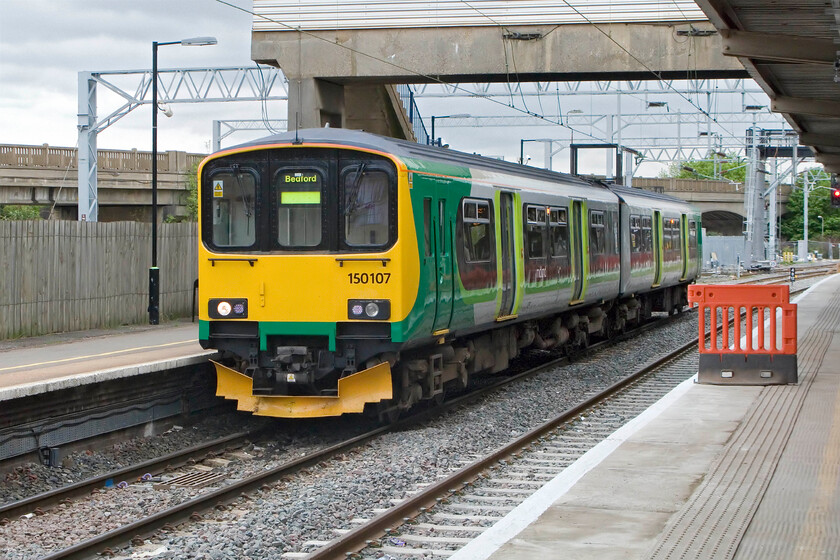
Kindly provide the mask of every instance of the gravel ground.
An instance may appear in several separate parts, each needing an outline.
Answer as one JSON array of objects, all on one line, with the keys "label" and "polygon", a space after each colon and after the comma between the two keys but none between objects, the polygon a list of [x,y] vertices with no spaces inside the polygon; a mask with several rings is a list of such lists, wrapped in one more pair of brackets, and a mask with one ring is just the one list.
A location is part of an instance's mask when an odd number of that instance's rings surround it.
[{"label": "gravel ground", "polygon": [[64,456],[61,467],[51,468],[38,463],[28,463],[0,473],[0,504],[4,504],[68,485],[167,454],[232,433],[250,430],[261,424],[265,420],[238,414],[227,414],[208,418],[203,421],[186,427],[176,426],[163,433],[153,437],[135,437],[100,450],[83,450]]},{"label": "gravel ground", "polygon": [[[479,401],[463,405],[419,426],[385,435],[347,455],[302,472],[173,531],[163,531],[141,545],[140,541],[117,557],[198,558],[216,560],[224,558],[280,558],[283,553],[302,551],[305,541],[333,539],[336,529],[351,529],[353,518],[369,518],[419,486],[448,474],[489,450],[500,446],[648,362],[697,336],[696,314],[686,314],[677,321],[576,362],[518,382]],[[104,491],[72,505],[63,505],[53,511],[9,522],[0,534],[0,547],[10,560],[38,558],[49,552],[132,521],[187,498],[204,490],[164,489],[146,484],[133,484],[125,489]],[[276,422],[278,436],[274,441],[257,443],[222,469],[232,479],[279,465],[294,456],[342,440],[371,426],[358,418],[303,423]],[[113,452],[72,457],[72,469],[45,469],[33,464],[37,480],[53,478],[49,486],[77,473],[80,479],[139,459],[125,460],[130,455],[148,457],[142,449],[159,445],[150,441],[209,432],[209,427],[183,430],[155,438],[128,442]],[[29,495],[28,473],[10,473],[0,487],[0,497],[8,500],[16,491]],[[819,279],[797,282],[796,288],[816,283]]]}]

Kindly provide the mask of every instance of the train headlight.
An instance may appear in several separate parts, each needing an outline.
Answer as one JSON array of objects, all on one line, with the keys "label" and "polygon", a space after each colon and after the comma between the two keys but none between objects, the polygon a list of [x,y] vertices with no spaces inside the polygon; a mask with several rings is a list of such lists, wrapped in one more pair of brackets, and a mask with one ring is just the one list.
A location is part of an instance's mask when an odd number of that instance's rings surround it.
[{"label": "train headlight", "polygon": [[210,318],[217,319],[243,319],[248,317],[248,303],[246,298],[215,298],[208,301],[208,314]]},{"label": "train headlight", "polygon": [[355,300],[348,300],[348,318],[352,320],[386,320],[390,318],[390,300],[384,300],[380,299],[374,300]]}]

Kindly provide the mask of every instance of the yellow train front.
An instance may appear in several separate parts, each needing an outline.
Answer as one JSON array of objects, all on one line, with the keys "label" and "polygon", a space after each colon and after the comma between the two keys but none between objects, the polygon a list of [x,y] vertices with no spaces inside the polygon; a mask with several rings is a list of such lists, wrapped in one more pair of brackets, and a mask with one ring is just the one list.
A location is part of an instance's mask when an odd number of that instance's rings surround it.
[{"label": "yellow train front", "polygon": [[387,402],[392,396],[391,367],[400,349],[404,334],[391,326],[400,324],[414,303],[418,288],[416,235],[406,192],[406,169],[389,156],[370,149],[317,141],[303,145],[288,140],[249,145],[210,155],[200,166],[200,247],[199,251],[200,341],[203,346],[222,350],[227,365],[217,364],[218,395],[238,400],[238,409],[276,417],[332,416],[362,411],[367,403]]}]

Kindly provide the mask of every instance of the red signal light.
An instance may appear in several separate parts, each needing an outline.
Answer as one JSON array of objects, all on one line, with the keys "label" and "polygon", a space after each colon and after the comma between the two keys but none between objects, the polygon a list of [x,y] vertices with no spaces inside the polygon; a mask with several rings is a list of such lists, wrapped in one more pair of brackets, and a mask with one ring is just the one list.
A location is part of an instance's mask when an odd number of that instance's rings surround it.
[{"label": "red signal light", "polygon": [[831,192],[831,206],[838,207],[840,207],[840,188],[833,188]]}]

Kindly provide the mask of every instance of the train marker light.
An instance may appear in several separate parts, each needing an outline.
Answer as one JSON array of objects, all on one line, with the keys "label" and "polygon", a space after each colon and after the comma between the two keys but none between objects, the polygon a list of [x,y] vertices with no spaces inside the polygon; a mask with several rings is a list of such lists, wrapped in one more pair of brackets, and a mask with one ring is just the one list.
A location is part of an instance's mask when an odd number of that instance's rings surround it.
[{"label": "train marker light", "polygon": [[366,315],[371,318],[376,317],[379,313],[379,307],[376,303],[371,302],[366,305],[365,310]]},{"label": "train marker light", "polygon": [[218,304],[217,308],[217,312],[222,316],[227,316],[231,313],[232,309],[231,304],[225,301],[223,301]]}]

